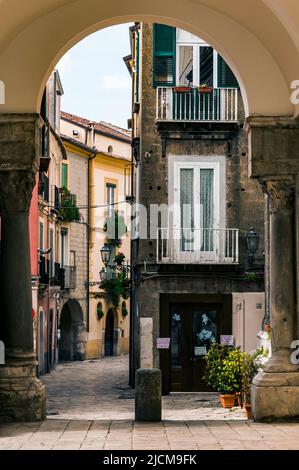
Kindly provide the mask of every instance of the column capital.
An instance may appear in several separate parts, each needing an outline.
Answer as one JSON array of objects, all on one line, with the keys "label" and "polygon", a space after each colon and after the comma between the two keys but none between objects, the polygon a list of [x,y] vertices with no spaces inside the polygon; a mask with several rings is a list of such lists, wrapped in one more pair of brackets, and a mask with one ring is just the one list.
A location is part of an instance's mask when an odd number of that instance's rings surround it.
[{"label": "column capital", "polygon": [[246,121],[246,129],[248,133],[249,141],[249,176],[254,178],[267,177],[286,175],[294,175],[299,173],[299,161],[298,157],[299,139],[299,119],[291,116],[249,116]]},{"label": "column capital", "polygon": [[40,129],[44,122],[38,114],[0,114],[0,172],[4,172],[17,170],[37,172],[39,166],[40,144]]},{"label": "column capital", "polygon": [[0,216],[6,216],[10,214],[29,212],[33,188],[34,188],[36,180],[35,173],[28,171],[5,171],[7,172],[0,171]]},{"label": "column capital", "polygon": [[281,210],[286,209],[291,210],[294,208],[295,186],[295,178],[290,175],[286,175],[279,178],[275,177],[259,178],[259,181],[262,187],[264,193],[268,195],[270,203],[270,213],[275,213]]}]

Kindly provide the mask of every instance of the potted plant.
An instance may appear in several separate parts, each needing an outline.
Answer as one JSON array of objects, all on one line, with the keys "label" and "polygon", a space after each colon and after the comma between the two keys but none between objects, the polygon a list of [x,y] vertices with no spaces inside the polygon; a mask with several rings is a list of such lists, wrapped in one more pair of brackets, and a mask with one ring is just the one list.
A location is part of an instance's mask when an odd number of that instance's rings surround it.
[{"label": "potted plant", "polygon": [[199,88],[199,92],[205,94],[203,93],[209,94],[213,92],[213,87],[211,87],[206,84],[200,84],[198,90]]},{"label": "potted plant", "polygon": [[120,252],[115,256],[114,261],[118,266],[121,266],[125,258],[125,257],[124,253]]},{"label": "potted plant", "polygon": [[205,377],[209,385],[220,393],[220,401],[223,408],[232,408],[235,403],[236,393],[241,391],[242,383],[242,368],[243,354],[241,351],[230,346],[223,346],[218,344],[214,344],[205,356],[206,364],[206,372]]}]

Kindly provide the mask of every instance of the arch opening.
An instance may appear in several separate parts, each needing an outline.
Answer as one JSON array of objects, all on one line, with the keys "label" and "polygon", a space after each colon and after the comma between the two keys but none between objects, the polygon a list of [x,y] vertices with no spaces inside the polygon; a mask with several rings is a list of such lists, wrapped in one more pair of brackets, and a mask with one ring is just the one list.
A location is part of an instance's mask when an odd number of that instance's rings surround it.
[{"label": "arch opening", "polygon": [[66,302],[62,309],[60,320],[60,331],[59,354],[59,361],[63,361],[84,360],[85,354],[86,332],[86,328],[83,319],[83,314],[81,306],[77,300],[72,299]]},{"label": "arch opening", "polygon": [[[117,24],[136,21],[163,23],[183,29],[203,39],[218,51],[231,68],[240,83],[246,114],[275,115],[289,115],[293,113],[293,107],[289,98],[289,85],[298,71],[295,60],[290,64],[286,64],[283,49],[277,50],[277,39],[295,56],[299,54],[290,34],[282,22],[265,3],[258,2],[255,8],[239,4],[227,9],[221,1],[185,2],[174,7],[172,1],[146,3],[133,0],[126,2],[117,1],[104,7],[94,0],[79,0],[75,2],[62,1],[58,7],[50,9],[41,8],[39,14],[26,14],[22,24],[17,24],[16,29],[19,33],[13,42],[9,36],[0,41],[0,69],[3,73],[2,79],[7,87],[7,99],[4,108],[5,112],[35,112],[39,110],[45,84],[56,63],[69,49],[81,40],[96,31]],[[259,26],[252,22],[252,11],[259,12]],[[267,26],[268,36],[263,40],[261,33],[263,22]],[[51,41],[48,41],[47,31],[51,32]],[[275,40],[269,24],[275,32]],[[71,17],[75,20],[71,22],[66,20]],[[246,16],[244,9],[249,12]]]}]

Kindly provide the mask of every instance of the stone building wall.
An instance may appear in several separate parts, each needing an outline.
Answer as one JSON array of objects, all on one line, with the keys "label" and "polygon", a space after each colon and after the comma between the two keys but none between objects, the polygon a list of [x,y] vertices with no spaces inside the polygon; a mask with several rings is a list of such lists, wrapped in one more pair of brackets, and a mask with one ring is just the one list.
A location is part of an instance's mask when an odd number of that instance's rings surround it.
[{"label": "stone building wall", "polygon": [[[241,101],[239,108],[241,118],[239,124],[181,123],[156,123],[156,91],[153,87],[152,66],[152,26],[142,23],[142,57],[140,123],[140,162],[137,169],[138,175],[136,192],[137,201],[149,210],[151,204],[168,204],[170,182],[168,172],[168,164],[173,155],[192,155],[196,158],[214,156],[224,156],[226,171],[226,227],[240,229],[240,264],[236,267],[208,266],[160,265],[156,264],[156,239],[138,240],[134,246],[133,264],[135,268],[135,293],[133,297],[135,368],[140,367],[140,318],[153,318],[153,335],[145,340],[153,345],[153,367],[159,367],[159,353],[156,347],[156,339],[159,335],[160,321],[160,295],[165,294],[188,294],[192,293],[203,294],[231,294],[238,292],[256,293],[257,304],[263,296],[263,287],[258,285],[247,285],[241,277],[247,267],[247,251],[244,237],[252,225],[260,236],[260,244],[255,263],[263,270],[264,202],[264,196],[257,182],[248,178],[248,141],[244,128],[244,110]],[[148,272],[144,274],[144,263],[146,259]],[[151,227],[148,221],[148,232]]]}]

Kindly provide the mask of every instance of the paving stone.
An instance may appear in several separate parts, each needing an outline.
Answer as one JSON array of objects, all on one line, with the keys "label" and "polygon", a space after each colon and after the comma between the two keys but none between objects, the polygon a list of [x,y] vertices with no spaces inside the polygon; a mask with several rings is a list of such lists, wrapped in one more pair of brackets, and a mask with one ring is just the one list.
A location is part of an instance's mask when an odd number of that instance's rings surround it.
[{"label": "paving stone", "polygon": [[229,450],[246,449],[250,450],[299,449],[299,423],[257,423],[244,419],[244,410],[235,407],[231,411],[220,408],[217,394],[172,394],[163,398],[163,421],[155,423],[134,422],[134,393],[128,386],[128,356],[119,356],[96,361],[74,362],[59,365],[56,370],[43,378],[47,389],[48,419],[41,423],[11,423],[0,425],[0,449],[23,450],[129,450]]}]

